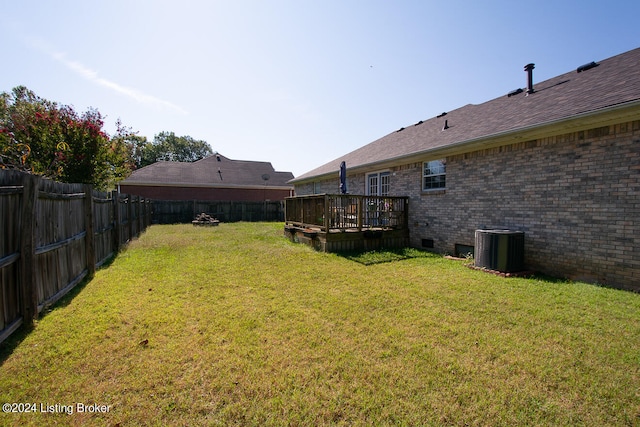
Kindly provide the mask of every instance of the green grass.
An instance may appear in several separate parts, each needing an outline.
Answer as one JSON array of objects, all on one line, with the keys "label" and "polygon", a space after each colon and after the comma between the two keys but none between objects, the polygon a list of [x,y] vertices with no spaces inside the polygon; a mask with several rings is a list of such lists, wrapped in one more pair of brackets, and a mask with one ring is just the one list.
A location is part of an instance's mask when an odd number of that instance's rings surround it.
[{"label": "green grass", "polygon": [[208,228],[185,226],[153,226],[88,283],[41,318],[30,332],[3,342],[0,357],[0,401],[69,405],[79,402],[111,405],[107,414],[0,414],[0,425],[153,425],[358,426],[381,425],[487,425],[498,426],[533,425],[640,426],[640,295],[581,283],[500,277],[467,268],[464,263],[425,253],[401,261],[364,265],[339,255],[318,253],[284,239],[282,224],[237,223]]},{"label": "green grass", "polygon": [[402,260],[421,257],[428,257],[431,255],[427,252],[412,248],[401,248],[397,249],[388,249],[368,251],[343,252],[338,254],[348,259],[365,265],[369,265]]}]

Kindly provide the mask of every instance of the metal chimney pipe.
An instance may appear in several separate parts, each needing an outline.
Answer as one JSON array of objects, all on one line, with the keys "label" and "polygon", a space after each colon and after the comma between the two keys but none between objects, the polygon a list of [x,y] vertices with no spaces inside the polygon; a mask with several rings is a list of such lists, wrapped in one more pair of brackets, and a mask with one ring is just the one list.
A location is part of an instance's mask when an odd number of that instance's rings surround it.
[{"label": "metal chimney pipe", "polygon": [[532,72],[535,67],[536,66],[532,63],[525,65],[524,70],[528,73],[528,77],[527,92],[526,90],[527,95],[532,93],[534,92],[533,83],[533,76]]}]

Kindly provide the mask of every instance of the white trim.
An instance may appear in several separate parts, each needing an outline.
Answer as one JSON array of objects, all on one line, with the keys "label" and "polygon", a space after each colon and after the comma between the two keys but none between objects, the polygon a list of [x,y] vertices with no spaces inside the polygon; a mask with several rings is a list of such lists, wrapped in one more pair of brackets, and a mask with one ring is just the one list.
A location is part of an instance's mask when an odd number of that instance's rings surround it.
[{"label": "white trim", "polygon": [[[387,169],[371,172],[367,172],[365,175],[365,194],[373,196],[379,196],[381,191],[382,179],[381,179],[383,174],[387,175],[390,181],[391,174],[391,170]],[[370,183],[369,179],[372,175],[376,175],[377,180],[377,184],[376,188],[377,188],[376,194],[371,194],[370,187]],[[389,187],[391,186],[389,181]]]},{"label": "white trim", "polygon": [[[421,179],[421,191],[426,192],[439,191],[446,190],[447,186],[446,185],[446,158],[439,159],[435,159],[427,160],[422,162]],[[434,177],[436,176],[444,176],[445,180],[445,184],[443,187],[431,188],[425,188],[425,178],[430,177]],[[442,173],[425,175],[425,169],[426,165],[431,162],[441,162],[444,168],[444,172]]]}]

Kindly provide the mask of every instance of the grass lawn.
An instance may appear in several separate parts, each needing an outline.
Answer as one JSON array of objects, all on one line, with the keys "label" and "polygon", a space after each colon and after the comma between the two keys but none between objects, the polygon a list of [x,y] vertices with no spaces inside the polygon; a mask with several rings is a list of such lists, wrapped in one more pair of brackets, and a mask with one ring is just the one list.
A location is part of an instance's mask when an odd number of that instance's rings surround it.
[{"label": "grass lawn", "polygon": [[[0,345],[0,402],[35,403],[37,413],[0,413],[0,425],[192,426],[197,425],[315,426],[426,425],[529,425],[640,426],[640,295],[579,283],[518,278],[503,278],[466,268],[463,262],[423,253],[398,261],[366,265],[347,257],[317,252],[284,239],[282,223],[238,223],[203,229],[189,225],[153,226],[88,283],[41,318],[29,334],[19,334]],[[77,404],[109,406],[104,413],[79,412]]]}]

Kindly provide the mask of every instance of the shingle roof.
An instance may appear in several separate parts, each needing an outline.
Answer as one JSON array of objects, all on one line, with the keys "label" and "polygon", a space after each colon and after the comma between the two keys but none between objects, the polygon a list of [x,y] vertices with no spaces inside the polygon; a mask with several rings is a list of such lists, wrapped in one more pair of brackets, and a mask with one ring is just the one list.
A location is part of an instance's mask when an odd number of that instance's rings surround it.
[{"label": "shingle roof", "polygon": [[[598,62],[597,66],[581,72],[574,70],[542,82],[534,83],[534,93],[526,95],[526,87],[521,93],[511,96],[505,94],[493,100],[477,105],[470,104],[449,112],[445,116],[431,118],[402,128],[294,179],[294,183],[337,172],[343,160],[350,169],[372,165],[381,164],[392,159],[400,159],[430,152],[436,153],[448,147],[460,146],[493,136],[509,134],[574,118],[597,113],[612,107],[629,104],[640,105],[640,48]],[[449,127],[443,131],[445,120]],[[527,77],[523,72],[523,81]]]},{"label": "shingle roof", "polygon": [[234,187],[279,187],[292,188],[288,181],[294,178],[292,172],[276,172],[270,162],[233,160],[218,154],[191,163],[163,161],[158,162],[134,171],[130,177],[120,183],[126,185],[168,185]]}]

